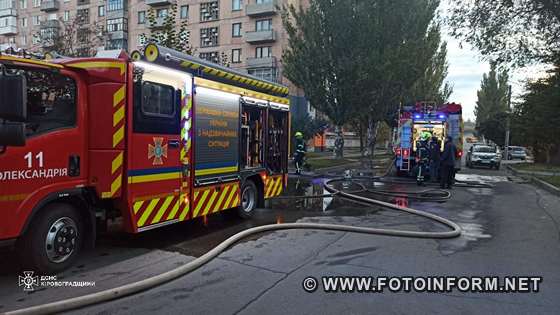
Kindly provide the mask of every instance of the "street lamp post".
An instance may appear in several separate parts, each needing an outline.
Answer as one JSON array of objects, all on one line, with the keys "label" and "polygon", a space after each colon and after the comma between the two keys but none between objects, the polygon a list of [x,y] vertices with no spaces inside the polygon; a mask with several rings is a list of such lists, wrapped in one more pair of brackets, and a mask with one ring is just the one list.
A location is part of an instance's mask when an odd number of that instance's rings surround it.
[{"label": "street lamp post", "polygon": [[505,142],[505,159],[507,160],[509,156],[509,149],[510,129],[510,121],[511,105],[512,87],[510,84],[508,87],[508,92],[507,113],[506,121]]}]

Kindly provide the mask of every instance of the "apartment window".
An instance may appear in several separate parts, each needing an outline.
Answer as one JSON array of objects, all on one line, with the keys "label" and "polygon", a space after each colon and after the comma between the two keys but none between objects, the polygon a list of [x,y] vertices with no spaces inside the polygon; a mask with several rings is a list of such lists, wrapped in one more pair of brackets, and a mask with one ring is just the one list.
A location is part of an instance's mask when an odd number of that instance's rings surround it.
[{"label": "apartment window", "polygon": [[15,37],[10,37],[9,40],[10,45],[11,44],[15,44],[16,40],[15,41]]},{"label": "apartment window", "polygon": [[248,73],[261,79],[273,82],[277,82],[276,69],[277,68],[258,68],[254,69],[248,69]]},{"label": "apartment window", "polygon": [[21,0],[19,1],[20,5],[20,9],[27,9],[27,0]]},{"label": "apartment window", "polygon": [[219,53],[215,51],[213,52],[207,52],[201,53],[199,54],[199,58],[215,63],[219,63]]},{"label": "apartment window", "polygon": [[219,32],[218,27],[212,27],[210,28],[202,28],[200,31],[201,43],[201,47],[208,47],[217,46],[218,44],[218,38]]},{"label": "apartment window", "polygon": [[242,9],[243,1],[241,0],[232,0],[232,11],[237,11]]},{"label": "apartment window", "polygon": [[32,22],[34,26],[40,25],[40,16],[32,16]]},{"label": "apartment window", "polygon": [[162,8],[164,9],[157,9],[156,12],[156,16],[160,18],[164,18],[167,17],[168,13],[168,9],[166,8]]},{"label": "apartment window", "polygon": [[232,49],[232,55],[231,53],[232,59],[232,63],[241,63],[241,54],[242,50],[240,49]]},{"label": "apartment window", "polygon": [[270,3],[273,1],[271,0],[256,0],[257,5],[258,4]]},{"label": "apartment window", "polygon": [[138,24],[145,24],[146,20],[146,12],[144,11],[138,11]]},{"label": "apartment window", "polygon": [[243,35],[241,34],[242,28],[242,23],[236,23],[232,24],[232,37],[240,37]]},{"label": "apartment window", "polygon": [[101,17],[105,16],[105,6],[103,5],[99,6],[98,7],[98,16]]},{"label": "apartment window", "polygon": [[33,0],[33,7],[40,7],[41,5],[41,0]]},{"label": "apartment window", "polygon": [[26,35],[22,35],[24,36],[21,36],[21,45],[27,45],[27,39]]},{"label": "apartment window", "polygon": [[57,16],[56,13],[51,13],[53,14],[49,14],[47,17],[47,20],[51,21],[53,20],[57,20]]},{"label": "apartment window", "polygon": [[272,19],[263,19],[261,20],[257,20],[255,30],[258,31],[268,31],[272,29]]},{"label": "apartment window", "polygon": [[107,31],[110,32],[123,31],[127,31],[127,19],[123,18],[116,18],[114,19],[108,19],[107,22]]},{"label": "apartment window", "polygon": [[107,3],[107,11],[112,11],[123,10],[124,8],[124,0],[108,0]]},{"label": "apartment window", "polygon": [[272,55],[272,47],[270,46],[263,46],[261,47],[257,47],[256,50],[256,58],[264,58],[271,57]]},{"label": "apartment window", "polygon": [[81,24],[85,24],[89,23],[89,9],[78,9],[77,12],[77,18],[79,19],[79,23]]},{"label": "apartment window", "polygon": [[64,21],[68,21],[70,16],[70,11],[64,11],[63,18]]},{"label": "apartment window", "polygon": [[200,19],[202,22],[206,21],[210,21],[217,20],[219,17],[219,6],[218,1],[211,1],[213,2],[209,2],[201,3],[200,8]]},{"label": "apartment window", "polygon": [[28,18],[24,17],[21,19],[21,26],[25,28],[26,26],[27,28],[27,19]]},{"label": "apartment window", "polygon": [[187,5],[182,5],[180,8],[180,18],[183,19],[188,19],[189,6]]}]

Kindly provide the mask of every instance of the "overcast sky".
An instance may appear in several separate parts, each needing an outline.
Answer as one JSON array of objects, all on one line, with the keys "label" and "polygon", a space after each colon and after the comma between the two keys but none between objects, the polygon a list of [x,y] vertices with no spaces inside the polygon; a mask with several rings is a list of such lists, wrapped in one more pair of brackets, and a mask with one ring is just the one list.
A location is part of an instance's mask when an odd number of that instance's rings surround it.
[{"label": "overcast sky", "polygon": [[[444,38],[448,43],[449,74],[447,80],[454,86],[453,93],[448,101],[463,104],[463,115],[465,119],[469,118],[474,121],[474,110],[477,99],[477,94],[483,74],[488,72],[490,68],[488,61],[482,60],[481,55],[474,49],[467,44],[451,37],[444,30]],[[523,92],[524,80],[537,78],[543,75],[543,66],[534,66],[523,69],[520,69],[512,72],[510,82],[512,88],[514,99]],[[446,13],[444,0],[441,7],[441,14],[445,16]]]}]

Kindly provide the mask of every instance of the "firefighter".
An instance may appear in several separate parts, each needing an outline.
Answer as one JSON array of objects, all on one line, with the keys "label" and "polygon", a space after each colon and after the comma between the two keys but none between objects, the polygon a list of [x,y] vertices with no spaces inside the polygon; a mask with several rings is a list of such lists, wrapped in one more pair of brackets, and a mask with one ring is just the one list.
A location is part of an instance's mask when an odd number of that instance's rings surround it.
[{"label": "firefighter", "polygon": [[430,180],[433,182],[438,182],[440,164],[440,160],[441,148],[439,143],[439,139],[435,136],[434,135],[431,139],[429,148],[430,152]]},{"label": "firefighter", "polygon": [[300,175],[303,167],[303,166],[306,149],[305,151],[305,142],[303,138],[303,134],[300,132],[296,132],[295,135],[295,148],[294,159],[296,170],[296,174]]},{"label": "firefighter", "polygon": [[456,148],[453,142],[452,137],[448,136],[445,143],[443,152],[441,156],[441,176],[440,185],[442,189],[445,188],[452,189],[452,184],[454,173],[455,162]]},{"label": "firefighter", "polygon": [[428,132],[423,132],[420,137],[420,141],[418,142],[417,151],[418,164],[417,183],[419,185],[424,185],[424,175],[429,164],[430,153],[428,145],[428,141],[431,136]]}]

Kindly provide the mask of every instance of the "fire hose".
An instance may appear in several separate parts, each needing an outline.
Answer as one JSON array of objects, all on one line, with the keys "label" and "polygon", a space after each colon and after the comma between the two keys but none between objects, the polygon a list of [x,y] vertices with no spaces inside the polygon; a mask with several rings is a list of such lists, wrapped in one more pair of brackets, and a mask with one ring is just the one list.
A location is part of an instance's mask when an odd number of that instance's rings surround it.
[{"label": "fire hose", "polygon": [[[326,181],[323,186],[330,194],[309,197],[317,198],[338,196],[359,203],[378,206],[419,216],[447,226],[451,230],[438,232],[415,231],[407,230],[387,229],[330,224],[314,223],[292,223],[272,224],[255,227],[242,231],[230,237],[203,255],[181,266],[161,274],[135,282],[110,289],[77,297],[7,312],[6,315],[27,314],[47,314],[60,313],[121,298],[157,287],[194,271],[211,261],[233,245],[246,237],[259,233],[282,230],[297,229],[304,229],[323,230],[402,237],[429,239],[446,239],[460,236],[461,230],[459,225],[447,219],[428,212],[418,210],[407,207],[402,207],[383,201],[358,195],[358,193],[367,192],[391,195],[391,192],[370,190],[364,185],[353,180],[350,181],[361,187],[358,191],[347,192],[335,188],[332,184],[350,180],[344,178],[334,178]],[[413,197],[429,198],[430,194],[437,200],[447,199],[449,194],[445,194],[441,191],[432,190],[417,193]],[[396,194],[406,195],[411,192],[397,192]]]}]

